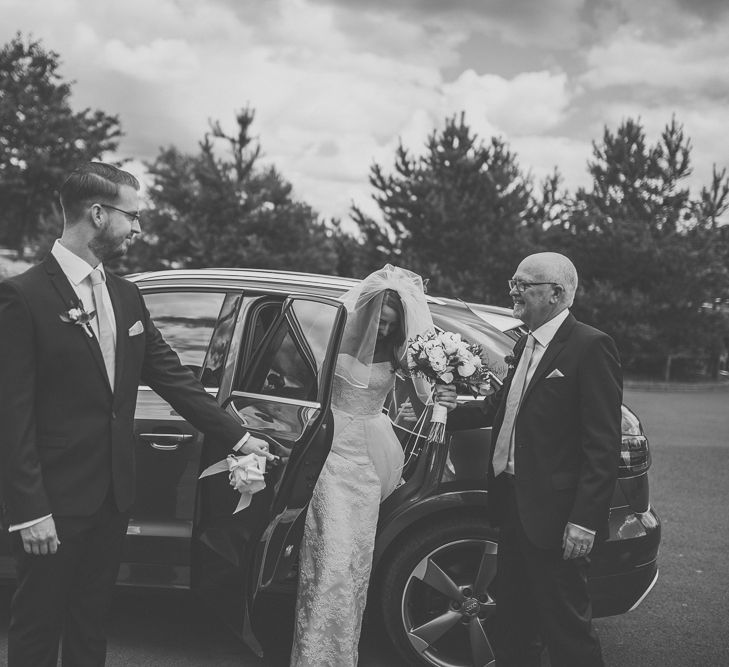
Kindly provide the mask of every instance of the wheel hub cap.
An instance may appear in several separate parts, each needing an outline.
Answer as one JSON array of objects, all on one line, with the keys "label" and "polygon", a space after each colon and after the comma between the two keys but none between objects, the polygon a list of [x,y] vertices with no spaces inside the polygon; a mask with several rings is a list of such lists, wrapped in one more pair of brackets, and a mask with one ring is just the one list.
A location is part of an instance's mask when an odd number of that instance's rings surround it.
[{"label": "wheel hub cap", "polygon": [[478,614],[481,606],[479,600],[475,598],[467,598],[463,603],[461,609],[464,616],[472,617]]}]

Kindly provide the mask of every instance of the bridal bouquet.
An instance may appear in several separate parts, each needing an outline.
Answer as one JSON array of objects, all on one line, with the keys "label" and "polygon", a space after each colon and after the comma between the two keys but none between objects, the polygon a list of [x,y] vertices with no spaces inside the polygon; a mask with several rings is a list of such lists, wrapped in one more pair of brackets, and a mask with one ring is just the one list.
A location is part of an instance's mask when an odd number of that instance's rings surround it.
[{"label": "bridal bouquet", "polygon": [[[410,376],[422,377],[435,384],[449,384],[454,383],[477,395],[485,383],[489,382],[492,376],[482,363],[480,346],[471,344],[461,338],[460,334],[446,331],[438,333],[433,332],[410,339],[407,344],[407,371]],[[447,420],[447,409],[436,402],[433,407],[430,431],[428,437],[428,442],[445,443],[445,424]]]}]

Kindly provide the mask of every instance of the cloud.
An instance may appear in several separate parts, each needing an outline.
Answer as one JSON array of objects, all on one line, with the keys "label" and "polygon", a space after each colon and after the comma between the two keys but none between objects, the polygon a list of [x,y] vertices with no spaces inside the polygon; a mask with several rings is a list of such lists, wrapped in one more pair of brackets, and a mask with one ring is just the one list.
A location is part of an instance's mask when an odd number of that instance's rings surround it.
[{"label": "cloud", "polygon": [[113,39],[105,45],[103,52],[106,66],[111,70],[144,80],[163,84],[196,76],[200,69],[199,59],[188,43],[178,39],[156,39],[148,45],[130,46],[117,39]]},{"label": "cloud", "polygon": [[575,104],[581,107],[582,118],[591,118],[592,135],[598,138],[603,124],[614,130],[627,118],[640,119],[651,142],[656,142],[662,130],[674,115],[682,125],[693,146],[692,157],[695,169],[688,181],[694,191],[710,181],[712,164],[729,167],[729,137],[726,132],[726,102],[729,97],[729,84],[725,76],[729,68],[729,52],[726,36],[729,25],[729,12],[721,10],[717,3],[709,1],[688,4],[683,0],[665,2],[659,5],[621,0],[624,17],[620,26],[603,34],[601,41],[590,48],[585,57],[586,69],[579,79],[579,91]]},{"label": "cloud", "polygon": [[648,40],[641,29],[633,25],[620,28],[609,42],[593,47],[587,55],[587,70],[581,78],[582,83],[595,90],[615,86],[647,86],[654,91],[662,90],[683,96],[692,95],[699,91],[723,90],[729,92],[725,74],[729,69],[729,52],[726,41],[726,31],[702,32],[686,36],[681,40],[662,42]]},{"label": "cloud", "polygon": [[542,179],[557,163],[570,189],[584,183],[591,139],[598,138],[605,123],[613,127],[624,118],[641,116],[655,133],[675,112],[695,142],[696,174],[709,174],[711,161],[729,165],[729,148],[723,138],[729,49],[724,38],[729,18],[718,0],[664,0],[660,3],[637,3],[632,0],[399,0],[273,0],[264,3],[251,0],[127,0],[124,4],[75,0],[0,0],[3,18],[0,39],[8,41],[18,29],[31,34],[62,55],[61,76],[74,81],[72,104],[119,114],[124,132],[120,156],[151,161],[160,147],[173,144],[185,151],[195,151],[210,119],[219,119],[228,130],[234,130],[235,111],[248,104],[257,111],[253,130],[260,137],[265,158],[293,183],[296,194],[325,215],[346,216],[352,200],[371,208],[368,172],[373,161],[390,167],[399,138],[413,151],[420,151],[429,134],[442,127],[445,117],[465,111],[468,124],[486,141],[494,134],[503,136],[519,154],[521,165]]},{"label": "cloud", "polygon": [[361,14],[382,16],[396,25],[415,23],[425,26],[440,26],[445,30],[456,30],[460,33],[478,32],[485,36],[498,34],[502,40],[519,46],[546,47],[563,50],[575,47],[580,40],[583,28],[578,19],[585,0],[496,0],[450,0],[446,3],[442,0],[369,0],[365,9],[359,0],[312,0],[313,3],[331,7],[341,12],[352,11]]},{"label": "cloud", "polygon": [[556,167],[563,179],[563,186],[573,192],[579,187],[587,187],[591,182],[591,178],[587,170],[587,163],[592,153],[591,142],[584,141],[558,136],[542,136],[533,135],[515,138],[511,143],[512,148],[516,151],[519,163],[523,170],[531,174],[537,186],[547,177],[551,176]]},{"label": "cloud", "polygon": [[466,70],[452,83],[444,86],[444,95],[447,108],[453,112],[463,109],[476,125],[480,126],[479,131],[488,135],[495,129],[511,136],[525,135],[547,131],[563,120],[570,100],[566,74],[559,72],[526,72],[509,79],[492,74],[479,76],[472,70]]}]

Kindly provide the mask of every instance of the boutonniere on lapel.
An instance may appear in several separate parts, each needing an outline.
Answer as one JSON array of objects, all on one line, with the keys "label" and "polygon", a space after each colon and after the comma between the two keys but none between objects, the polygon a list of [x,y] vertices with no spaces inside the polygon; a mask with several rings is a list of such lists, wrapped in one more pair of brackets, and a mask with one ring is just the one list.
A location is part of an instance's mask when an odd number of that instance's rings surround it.
[{"label": "boutonniere on lapel", "polygon": [[64,322],[73,324],[81,327],[89,338],[93,338],[93,331],[90,324],[91,320],[95,317],[96,313],[95,311],[88,312],[84,309],[82,304],[78,303],[77,305],[72,307],[67,311],[59,314],[59,318]]},{"label": "boutonniere on lapel", "polygon": [[516,366],[517,360],[516,356],[512,354],[511,354],[504,356],[504,360],[508,367],[508,370],[512,370]]}]

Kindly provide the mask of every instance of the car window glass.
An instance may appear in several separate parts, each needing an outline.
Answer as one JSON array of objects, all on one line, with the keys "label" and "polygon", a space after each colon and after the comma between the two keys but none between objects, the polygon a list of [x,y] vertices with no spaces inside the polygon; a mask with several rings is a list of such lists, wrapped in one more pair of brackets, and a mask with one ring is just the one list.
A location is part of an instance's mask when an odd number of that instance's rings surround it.
[{"label": "car window glass", "polygon": [[282,303],[279,301],[269,301],[258,304],[252,316],[252,321],[251,349],[255,354],[265,335],[274,323],[281,311]]},{"label": "car window glass", "polygon": [[188,366],[199,377],[214,328],[224,300],[224,294],[219,292],[168,292],[150,293],[144,293],[144,299],[153,321],[167,342],[178,354],[183,364]]},{"label": "car window glass", "polygon": [[226,296],[219,314],[208,350],[201,378],[202,386],[209,387],[220,387],[220,382],[223,375],[226,358],[235,326],[241,295],[231,293]]},{"label": "car window glass", "polygon": [[[251,372],[243,374],[236,386],[240,390],[267,395],[303,400],[316,401],[318,393],[318,380],[326,355],[329,340],[338,309],[334,305],[300,299],[296,299],[289,304],[284,315],[266,340],[263,356],[254,360]],[[257,327],[260,323],[253,321],[252,326]]]}]

